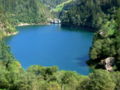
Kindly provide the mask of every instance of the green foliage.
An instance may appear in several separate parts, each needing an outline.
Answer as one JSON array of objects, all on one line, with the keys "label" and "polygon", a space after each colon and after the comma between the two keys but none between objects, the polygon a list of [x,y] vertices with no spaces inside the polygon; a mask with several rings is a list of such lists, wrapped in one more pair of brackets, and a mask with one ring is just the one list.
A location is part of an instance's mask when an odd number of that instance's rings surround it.
[{"label": "green foliage", "polygon": [[118,16],[117,17],[118,13],[117,15],[116,12],[119,13],[119,9],[117,9],[113,15],[116,16],[113,18],[116,20],[113,20],[113,19],[108,21],[101,26],[100,30],[96,33],[94,37],[93,44],[90,51],[90,60],[88,61],[90,65],[95,67],[96,68],[104,68],[104,66],[103,65],[99,67],[97,66],[101,65],[101,62],[105,59],[109,57],[114,57],[115,60],[113,64],[114,70],[120,70],[120,38],[119,23],[118,23],[120,20]]},{"label": "green foliage", "polygon": [[39,0],[44,4],[51,10],[55,8],[56,8],[56,6],[69,0]]},{"label": "green foliage", "polygon": [[109,21],[106,22],[106,23],[102,25],[99,31],[99,34],[100,32],[103,37],[107,37],[113,35],[115,31],[117,28],[116,29],[117,26],[115,21],[113,20]]},{"label": "green foliage", "polygon": [[100,30],[96,33],[95,38],[93,42],[92,48],[90,54],[91,59],[100,59],[102,57],[103,58],[104,57],[113,56],[117,53],[115,52],[114,39],[113,41],[114,37],[112,38],[110,38],[116,34],[114,34],[116,30],[116,23],[113,21],[109,22],[111,21],[107,22],[103,25],[102,26]]},{"label": "green foliage", "polygon": [[56,82],[52,82],[48,83],[48,85],[47,90],[61,90],[61,86]]},{"label": "green foliage", "polygon": [[115,86],[115,83],[114,83],[112,78],[111,77],[109,72],[108,71],[98,70],[89,75],[89,79],[86,80],[82,82],[81,87],[80,86],[81,90],[114,90]]},{"label": "green foliage", "polygon": [[99,29],[102,25],[102,24],[108,20],[111,20],[109,19],[113,18],[114,11],[120,6],[120,4],[119,0],[103,0],[105,1],[101,0],[99,1],[97,0],[78,0],[74,1],[73,5],[70,4],[69,6],[69,4],[63,8],[63,11],[60,17],[61,17],[62,22],[62,26],[67,26],[78,27],[78,28],[82,27],[86,27],[90,28]]},{"label": "green foliage", "polygon": [[53,80],[53,82],[56,78],[54,76],[54,72],[55,74],[58,70],[59,69],[55,66],[49,67],[44,67],[36,65],[29,67],[27,71],[30,72],[34,73],[36,76],[40,76],[43,77],[44,80],[49,81]]},{"label": "green foliage", "polygon": [[115,84],[115,90],[119,90],[120,88],[120,72],[115,72],[111,73],[112,78]]},{"label": "green foliage", "polygon": [[14,0],[16,1],[12,0],[1,0],[1,5],[3,6],[4,12],[6,12],[9,16],[9,18],[13,21],[11,22],[15,24],[22,23],[43,23],[47,22],[47,17],[48,19],[51,15],[47,8],[38,0]]},{"label": "green foliage", "polygon": [[68,4],[74,0],[68,0],[58,5],[53,9],[50,11],[55,12],[61,12],[63,8],[66,4]]},{"label": "green foliage", "polygon": [[117,26],[120,30],[120,7],[116,12],[116,16],[115,14],[116,18],[117,19],[115,19],[117,23]]},{"label": "green foliage", "polygon": [[15,31],[16,33],[16,28],[12,25],[10,20],[9,19],[7,14],[3,12],[3,10],[4,9],[0,8],[0,39],[6,36],[13,34]]}]

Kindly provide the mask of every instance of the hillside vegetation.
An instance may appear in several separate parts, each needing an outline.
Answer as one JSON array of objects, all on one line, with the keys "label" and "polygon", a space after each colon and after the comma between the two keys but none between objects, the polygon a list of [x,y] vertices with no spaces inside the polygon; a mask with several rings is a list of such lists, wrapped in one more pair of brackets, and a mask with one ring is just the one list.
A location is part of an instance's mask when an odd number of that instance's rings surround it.
[{"label": "hillside vegetation", "polygon": [[115,71],[117,70],[120,71],[120,22],[119,24],[120,20],[120,7],[118,10],[117,8],[115,15],[114,13],[115,17],[115,20],[109,21],[108,23],[108,21],[103,25],[102,26],[99,31],[95,34],[93,43],[92,47],[90,51],[90,58],[89,63],[90,65],[96,67],[94,68],[99,68],[108,69],[105,67],[106,63],[104,63],[107,58],[113,58],[110,64],[111,69]]},{"label": "hillside vegetation", "polygon": [[10,20],[9,21],[8,15],[3,12],[2,8],[0,8],[0,39],[6,36],[12,35],[17,33],[17,31],[15,27],[14,28],[14,24],[13,26]]},{"label": "hillside vegetation", "polygon": [[68,4],[74,0],[68,0],[58,5],[53,9],[50,11],[55,12],[61,12],[63,8],[66,4]]},{"label": "hillside vegetation", "polygon": [[3,8],[4,12],[8,14],[10,19],[11,19],[14,24],[23,23],[43,23],[47,22],[47,20],[50,16],[51,18],[51,15],[47,8],[38,0],[0,0],[0,3]]},{"label": "hillside vegetation", "polygon": [[104,23],[108,20],[112,19],[115,16],[113,15],[118,7],[120,7],[120,1],[118,0],[76,0],[75,2],[74,0],[74,5],[71,5],[70,8],[68,3],[68,7],[69,7],[67,10],[63,8],[63,11],[61,17],[62,22],[62,26],[69,26],[78,28],[82,27],[86,27],[90,28],[99,29],[103,23]]},{"label": "hillside vegetation", "polygon": [[53,9],[58,5],[67,1],[69,0],[39,0],[46,6],[51,10],[52,9]]}]

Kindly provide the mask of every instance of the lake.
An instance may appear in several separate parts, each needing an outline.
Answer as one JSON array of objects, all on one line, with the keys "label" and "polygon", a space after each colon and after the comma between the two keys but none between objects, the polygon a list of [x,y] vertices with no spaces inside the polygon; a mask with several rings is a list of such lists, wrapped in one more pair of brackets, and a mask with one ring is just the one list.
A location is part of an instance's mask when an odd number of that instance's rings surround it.
[{"label": "lake", "polygon": [[77,28],[74,32],[73,30],[75,29],[61,28],[61,26],[59,25],[45,25],[39,26],[35,25],[37,26],[27,26],[17,27],[18,31],[19,29],[19,34],[9,37],[6,39],[6,43],[11,47],[11,50],[14,55],[16,58],[16,59],[20,61],[22,65],[25,69],[32,65],[51,66],[58,66],[60,70],[66,70],[75,71],[81,74],[85,75],[89,74],[89,73],[91,70],[86,63],[86,59],[87,61],[89,58],[88,53],[89,55],[89,49],[92,43],[93,35],[93,33],[92,32],[88,32],[82,28],[80,32],[77,32]]}]

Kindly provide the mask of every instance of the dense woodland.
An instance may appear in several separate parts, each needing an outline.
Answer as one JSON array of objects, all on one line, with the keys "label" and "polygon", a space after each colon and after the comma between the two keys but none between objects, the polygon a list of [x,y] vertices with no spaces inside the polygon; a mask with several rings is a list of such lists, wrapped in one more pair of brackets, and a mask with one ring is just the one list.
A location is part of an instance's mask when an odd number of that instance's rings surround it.
[{"label": "dense woodland", "polygon": [[51,15],[47,8],[39,1],[41,0],[0,0],[0,6],[2,6],[5,13],[6,13],[10,16],[9,17],[14,24],[25,23],[46,23],[48,18],[52,16]]},{"label": "dense woodland", "polygon": [[101,27],[99,31],[95,34],[93,42],[93,45],[90,51],[90,59],[92,60],[89,60],[89,63],[96,68],[104,68],[104,64],[101,62],[105,59],[109,57],[113,57],[114,58],[114,62],[112,66],[113,66],[113,70],[120,70],[120,22],[119,24],[120,20],[120,9],[118,9],[114,15],[115,15],[115,19],[110,21],[108,21],[103,25]]},{"label": "dense woodland", "polygon": [[100,28],[102,24],[106,22],[106,21],[111,19],[112,17],[113,19],[113,12],[114,14],[116,10],[119,6],[120,8],[120,0],[76,0],[71,4],[69,4],[64,7],[61,13],[62,13],[60,17],[61,17],[62,22],[62,26],[67,26],[76,27],[80,28],[78,27],[86,27],[94,29],[92,28],[96,29],[95,30]]},{"label": "dense woodland", "polygon": [[[98,30],[95,34],[93,42],[93,46],[91,47],[90,54],[90,59],[88,63],[92,66],[96,68],[100,68],[103,69],[103,70],[95,70],[87,76],[84,76],[72,71],[61,71],[55,66],[49,67],[45,67],[37,65],[30,66],[27,70],[24,70],[21,65],[14,57],[11,53],[10,48],[10,47],[5,44],[4,40],[5,34],[16,32],[15,26],[13,26],[17,23],[23,22],[28,23],[43,23],[43,21],[45,21],[48,14],[46,12],[47,9],[40,8],[42,7],[46,7],[41,3],[40,3],[36,0],[0,0],[0,54],[0,90],[119,90],[120,88],[120,34],[120,7],[119,9],[120,4],[119,0],[86,0],[80,0],[76,3],[70,4],[71,8],[67,6],[65,6],[67,11],[63,12],[61,12],[62,14],[62,19],[63,25],[67,25],[71,24],[73,26],[86,26],[91,27],[99,29]],[[114,57],[115,61],[113,66],[115,71],[111,72],[104,70],[105,66],[100,64],[103,59],[107,58],[108,57]],[[73,4],[77,4],[76,6]],[[89,13],[92,12],[91,14]]]},{"label": "dense woodland", "polygon": [[69,1],[67,0],[39,0],[50,9],[53,9],[58,5],[66,1]]},{"label": "dense woodland", "polygon": [[59,18],[59,14],[60,14],[64,6],[65,6],[69,3],[73,1],[74,0],[40,0],[50,11],[55,18]]},{"label": "dense woodland", "polygon": [[3,12],[2,7],[0,7],[0,38],[1,38],[5,36],[9,36],[9,34],[13,34],[13,33],[17,32],[17,31],[15,27],[11,22],[11,21],[6,13],[4,13],[4,10]]}]

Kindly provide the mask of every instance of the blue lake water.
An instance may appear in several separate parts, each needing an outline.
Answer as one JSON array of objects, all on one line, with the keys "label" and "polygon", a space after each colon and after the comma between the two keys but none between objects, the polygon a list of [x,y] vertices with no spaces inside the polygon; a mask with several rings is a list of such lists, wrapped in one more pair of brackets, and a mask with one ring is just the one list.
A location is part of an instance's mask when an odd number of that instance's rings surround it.
[{"label": "blue lake water", "polygon": [[11,47],[12,54],[13,53],[17,60],[19,60],[24,68],[27,68],[32,65],[51,66],[58,66],[60,70],[68,70],[75,71],[84,75],[86,75],[90,72],[90,68],[87,66],[86,61],[89,57],[88,55],[90,46],[91,46],[92,42],[93,34],[92,32],[88,32],[82,29],[81,30],[80,32],[76,32],[71,30],[73,29],[61,28],[60,25],[44,25],[42,26],[29,26],[17,27],[18,31],[19,29],[19,34],[7,38],[6,40],[7,44]]}]

